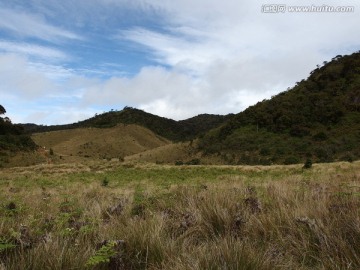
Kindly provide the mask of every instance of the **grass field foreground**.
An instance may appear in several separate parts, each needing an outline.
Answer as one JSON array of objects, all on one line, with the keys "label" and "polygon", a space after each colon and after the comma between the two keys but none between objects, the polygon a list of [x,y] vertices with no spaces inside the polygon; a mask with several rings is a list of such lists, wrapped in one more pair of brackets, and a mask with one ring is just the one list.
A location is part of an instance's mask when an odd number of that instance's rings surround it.
[{"label": "grass field foreground", "polygon": [[31,167],[4,169],[0,171],[0,269],[207,269],[360,269],[360,162],[324,164],[314,164],[311,169],[303,169],[301,165],[281,166],[176,166],[154,165],[118,165],[120,164],[101,163],[62,165],[40,165]]}]

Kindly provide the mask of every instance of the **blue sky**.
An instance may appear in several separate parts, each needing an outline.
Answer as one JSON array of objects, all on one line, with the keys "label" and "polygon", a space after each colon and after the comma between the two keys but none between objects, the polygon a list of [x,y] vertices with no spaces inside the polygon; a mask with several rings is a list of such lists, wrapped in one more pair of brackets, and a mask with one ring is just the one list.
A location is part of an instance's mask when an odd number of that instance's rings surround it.
[{"label": "blue sky", "polygon": [[[112,109],[121,109],[125,106],[133,106],[155,114],[175,119],[184,119],[202,113],[226,114],[240,112],[250,105],[283,91],[308,75],[319,64],[339,54],[349,54],[360,50],[360,3],[352,0],[341,1],[341,6],[354,6],[354,12],[332,13],[262,13],[262,6],[268,4],[283,4],[268,0],[260,1],[225,0],[86,0],[0,0],[0,103],[7,109],[7,116],[17,123],[58,124],[75,122]],[[290,1],[286,5],[324,5],[339,6],[339,1],[328,0],[321,3],[317,1]]]}]

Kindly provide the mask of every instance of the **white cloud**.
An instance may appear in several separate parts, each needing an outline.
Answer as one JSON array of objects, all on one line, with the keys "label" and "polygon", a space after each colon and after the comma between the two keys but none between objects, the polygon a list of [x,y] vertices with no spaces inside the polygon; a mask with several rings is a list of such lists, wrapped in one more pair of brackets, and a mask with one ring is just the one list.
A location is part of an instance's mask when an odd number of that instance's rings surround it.
[{"label": "white cloud", "polygon": [[80,120],[84,120],[94,116],[98,111],[94,109],[90,108],[82,108],[80,111],[79,107],[68,106],[60,106],[56,107],[52,106],[45,106],[41,108],[41,110],[35,107],[30,110],[27,115],[23,118],[22,122],[29,123],[36,123],[41,124],[45,123],[60,124],[64,124],[75,123]]},{"label": "white cloud", "polygon": [[60,97],[65,98],[69,98],[76,97],[77,93],[76,89],[71,89],[72,85],[68,83],[74,76],[73,71],[65,68],[59,65],[44,64],[42,63],[29,61],[29,58],[15,54],[0,54],[0,94],[15,97],[19,100],[30,100],[34,101],[49,98],[55,99]]},{"label": "white cloud", "polygon": [[171,35],[152,31],[138,27],[133,29],[122,31],[116,38],[124,38],[133,42],[135,42],[149,48],[154,53],[154,60],[164,65],[168,65],[175,68],[196,74],[200,72],[210,64],[213,59],[213,55],[221,53],[216,47],[209,48],[207,40],[201,40],[191,41],[192,38],[197,38],[192,32],[197,30],[193,29],[186,29],[190,35],[184,36],[179,36],[180,31],[184,33],[183,29],[172,29],[177,32]]},{"label": "white cloud", "polygon": [[47,47],[34,44],[25,43],[7,42],[9,41],[0,40],[0,51],[7,53],[11,53],[25,56],[26,57],[40,58],[41,60],[49,62],[59,61],[64,61],[70,58],[67,54],[59,50]]},{"label": "white cloud", "polygon": [[13,95],[18,95],[20,99],[25,98],[35,98],[41,96],[44,92],[51,87],[52,83],[45,77],[41,74],[29,68],[26,58],[11,54],[6,55],[0,55],[0,93],[10,93]]},{"label": "white cloud", "polygon": [[[166,10],[168,14],[166,32],[150,30],[137,27],[122,31],[118,38],[126,39],[144,46],[152,51],[159,63],[174,66],[184,66],[198,73],[219,60],[232,61],[247,61],[266,59],[272,56],[276,61],[276,53],[286,55],[292,59],[294,64],[305,57],[312,66],[316,64],[315,60],[331,57],[334,52],[341,50],[349,44],[360,45],[353,31],[360,31],[360,18],[357,13],[336,14],[332,13],[323,14],[319,13],[314,14],[298,13],[272,14],[261,13],[262,2],[228,1],[221,4],[217,1],[207,1],[203,0],[195,1],[148,1]],[[307,4],[302,1],[293,1],[294,4]],[[330,0],[329,4],[339,5],[338,3]],[[317,59],[312,58],[317,53]],[[359,3],[355,4],[360,9]],[[305,71],[309,67],[303,67]]]},{"label": "white cloud", "polygon": [[54,42],[55,41],[70,40],[83,39],[79,35],[52,25],[46,22],[45,19],[40,16],[26,13],[18,10],[7,9],[2,7],[0,10],[0,28],[14,33],[20,36],[27,37],[33,37],[48,41]]},{"label": "white cloud", "polygon": [[[81,109],[77,106],[72,106],[68,104],[64,104],[61,106],[56,106],[49,104],[37,102],[29,102],[17,101],[17,102],[8,106],[4,105],[7,110],[7,114],[10,119],[15,123],[19,123],[54,124],[65,124],[74,123],[80,120],[84,120],[94,116],[99,111],[92,108],[83,108]],[[26,106],[26,110],[22,109]]]},{"label": "white cloud", "polygon": [[[191,83],[187,76],[175,72],[169,71],[161,67],[146,67],[141,70],[139,74],[133,78],[118,77],[114,77],[108,80],[104,81],[93,82],[92,86],[86,88],[83,101],[90,104],[115,105],[119,103],[124,104],[139,104],[148,102],[169,96],[175,99],[177,98],[173,95],[180,96],[184,93],[184,90],[191,87]],[[82,83],[85,84],[84,80]]]}]

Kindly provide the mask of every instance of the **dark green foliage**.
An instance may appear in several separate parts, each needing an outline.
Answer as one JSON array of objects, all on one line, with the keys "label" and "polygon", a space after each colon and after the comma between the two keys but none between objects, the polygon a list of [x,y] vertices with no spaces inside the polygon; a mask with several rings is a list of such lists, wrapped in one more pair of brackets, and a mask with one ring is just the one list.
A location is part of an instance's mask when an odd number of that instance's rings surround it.
[{"label": "dark green foliage", "polygon": [[187,162],[186,161],[186,165],[200,165],[200,159],[193,159]]},{"label": "dark green foliage", "polygon": [[342,159],[346,155],[351,154],[355,160],[360,158],[360,52],[351,55],[335,57],[331,62],[314,70],[307,79],[297,83],[295,87],[279,94],[268,100],[264,100],[236,115],[220,127],[207,133],[199,142],[199,148],[208,154],[217,153],[235,153],[239,164],[261,164],[268,156],[273,162],[289,164],[297,163],[310,156],[317,162],[329,162]]},{"label": "dark green foliage", "polygon": [[145,214],[146,207],[144,203],[138,203],[134,204],[134,205],[131,210],[131,214],[132,216],[136,216],[143,217]]},{"label": "dark green foliage", "polygon": [[269,148],[265,147],[260,150],[260,155],[265,156],[271,155],[270,154],[271,152]]},{"label": "dark green foliage", "polygon": [[233,114],[225,115],[227,116],[217,115],[206,114],[202,114],[185,120],[179,121],[178,122],[182,127],[184,134],[184,139],[189,140],[199,136],[201,136],[210,130],[219,126],[225,122],[227,120],[232,118]]},{"label": "dark green foliage", "polygon": [[[8,117],[0,117],[0,151],[11,151],[11,152],[32,150],[36,148],[36,145],[28,135],[24,135],[22,126],[13,124]],[[0,115],[6,113],[5,108],[0,104]]]},{"label": "dark green foliage", "polygon": [[0,240],[0,256],[3,252],[4,253],[15,248],[16,248],[16,244],[15,246],[14,244],[2,239],[1,237]]},{"label": "dark green foliage", "polygon": [[299,159],[297,157],[293,156],[291,156],[287,157],[284,161],[285,166],[286,165],[295,164],[299,163]]},{"label": "dark green foliage", "polygon": [[102,186],[107,187],[109,183],[109,181],[107,177],[106,177],[102,180],[101,184]]},{"label": "dark green foliage", "polygon": [[112,257],[116,256],[117,255],[116,246],[116,242],[114,241],[109,241],[103,245],[98,251],[96,251],[95,255],[91,256],[87,262],[86,266],[96,266],[100,264],[109,263]]},{"label": "dark green foliage", "polygon": [[0,115],[7,113],[6,112],[5,108],[1,105],[0,106]]},{"label": "dark green foliage", "polygon": [[313,136],[313,139],[316,141],[324,141],[329,138],[327,136],[324,132],[320,132],[316,134]]},{"label": "dark green foliage", "polygon": [[351,163],[352,161],[353,163],[354,159],[353,155],[349,154],[344,155],[341,159],[342,161],[346,161]]},{"label": "dark green foliage", "polygon": [[306,169],[310,169],[312,166],[312,160],[308,158],[304,164],[303,168]]},{"label": "dark green foliage", "polygon": [[184,165],[183,161],[176,161],[175,164],[177,166],[179,166]]}]

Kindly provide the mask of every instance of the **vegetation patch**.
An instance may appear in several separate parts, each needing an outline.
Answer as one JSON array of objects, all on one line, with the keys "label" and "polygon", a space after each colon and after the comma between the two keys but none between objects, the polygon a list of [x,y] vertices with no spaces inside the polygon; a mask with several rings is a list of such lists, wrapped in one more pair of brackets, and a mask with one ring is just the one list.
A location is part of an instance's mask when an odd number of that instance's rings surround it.
[{"label": "vegetation patch", "polygon": [[[96,164],[97,171],[86,170],[86,165],[77,165],[78,171],[70,170],[75,165],[53,165],[39,174],[39,166],[0,170],[0,265],[8,269],[219,269],[360,269],[359,211],[360,207],[359,162],[343,162],[330,164],[312,164],[310,169],[304,170],[303,165],[275,166],[184,166],[154,165],[114,166],[98,173],[106,163]],[[101,186],[98,179],[108,179],[110,185],[106,188]]]}]

